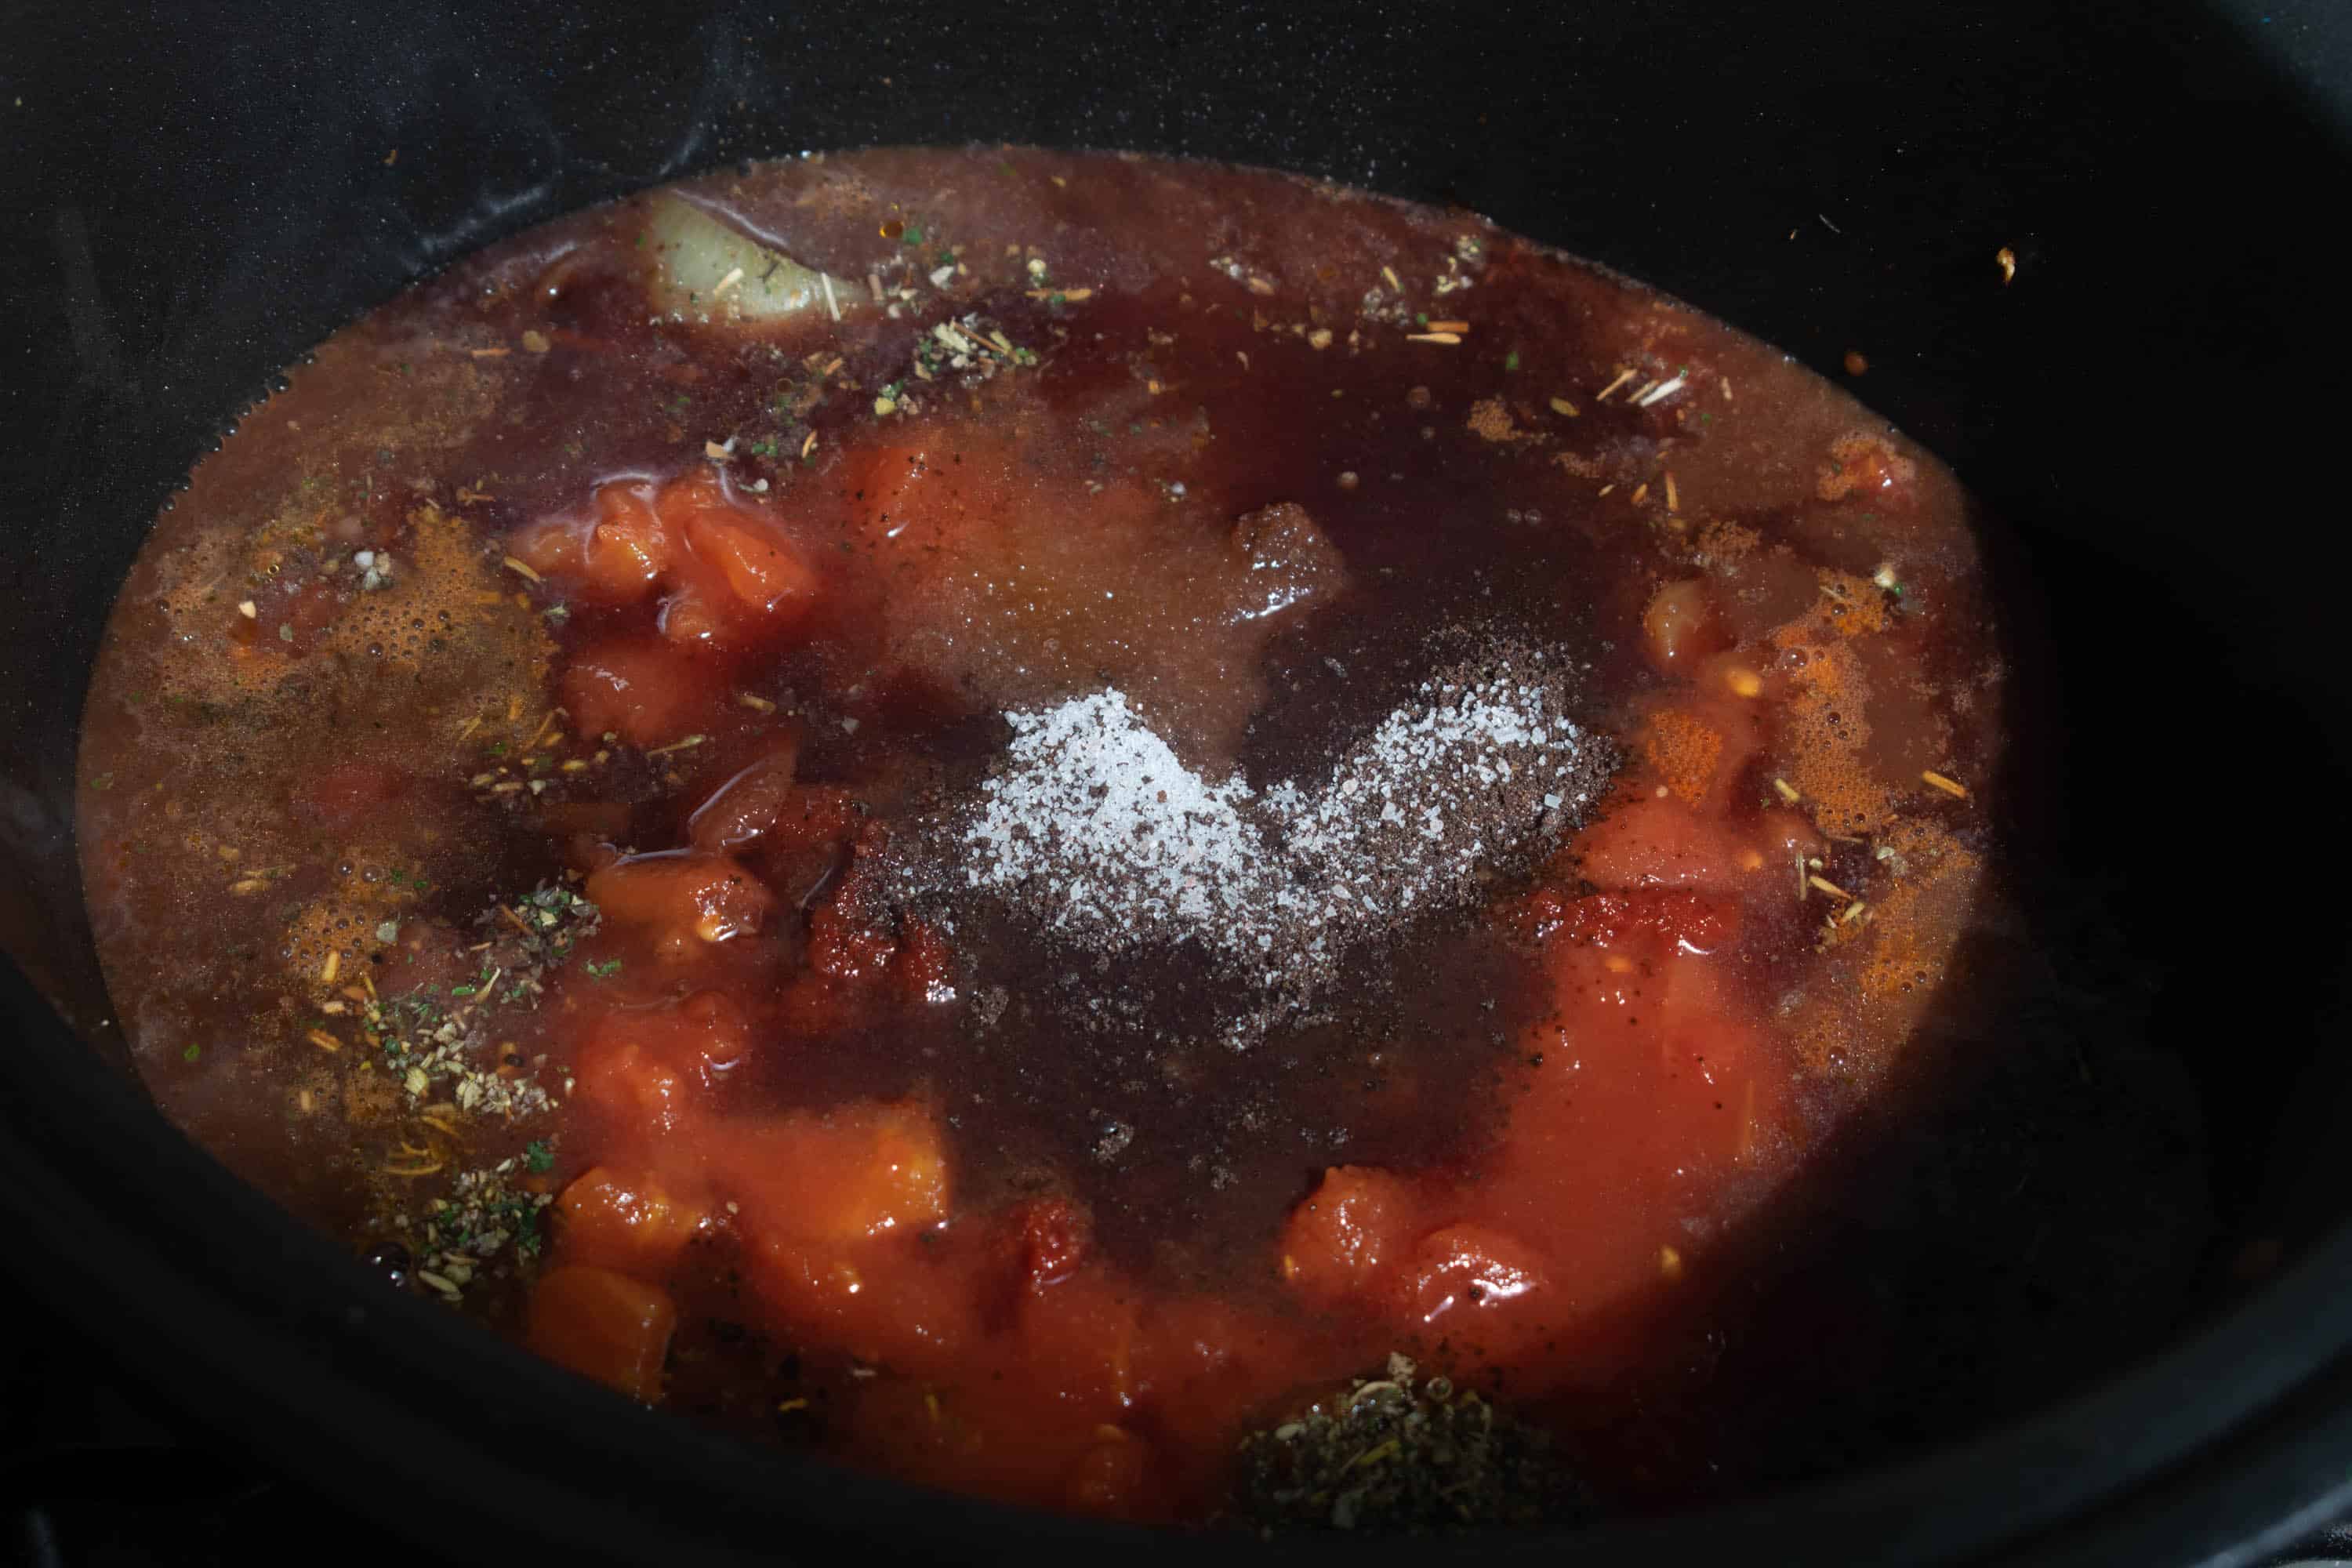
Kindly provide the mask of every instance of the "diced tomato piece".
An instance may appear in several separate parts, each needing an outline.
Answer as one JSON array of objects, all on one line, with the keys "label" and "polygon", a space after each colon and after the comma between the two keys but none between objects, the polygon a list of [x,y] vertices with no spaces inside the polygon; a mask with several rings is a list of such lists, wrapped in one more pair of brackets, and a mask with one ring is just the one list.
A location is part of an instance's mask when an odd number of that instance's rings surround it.
[{"label": "diced tomato piece", "polygon": [[297,815],[333,832],[343,832],[408,792],[409,779],[403,771],[391,766],[359,763],[346,763],[329,766],[305,775],[294,786],[290,803]]},{"label": "diced tomato piece", "polygon": [[655,485],[645,479],[618,479],[599,486],[594,491],[589,518],[552,518],[518,531],[509,544],[513,556],[543,576],[559,578],[591,602],[613,605],[635,603],[649,595],[671,565],[676,550],[672,531],[655,509]]},{"label": "diced tomato piece", "polygon": [[907,1373],[940,1373],[956,1366],[978,1335],[974,1280],[954,1260],[927,1258],[904,1237],[880,1242],[817,1240],[772,1231],[755,1235],[743,1258],[747,1281],[772,1322],[784,1336],[835,1345],[853,1355]]},{"label": "diced tomato piece", "polygon": [[666,1290],[607,1269],[583,1265],[568,1265],[551,1269],[533,1288],[527,1310],[526,1342],[536,1353],[645,1403],[657,1403],[661,1397],[663,1364],[677,1320],[676,1306]]},{"label": "diced tomato piece", "polygon": [[580,1176],[565,1188],[557,1205],[564,1219],[560,1234],[560,1252],[565,1262],[584,1263],[647,1278],[667,1276],[709,1216],[708,1205],[677,1196],[660,1179],[641,1174],[632,1176],[601,1165]]},{"label": "diced tomato piece", "polygon": [[798,615],[814,602],[820,585],[815,573],[799,550],[772,521],[743,512],[708,510],[697,513],[688,526],[688,541],[698,554],[719,566],[734,595],[746,605],[767,616],[779,618]]},{"label": "diced tomato piece", "polygon": [[1315,1191],[1293,1208],[1281,1237],[1281,1276],[1306,1298],[1325,1305],[1364,1297],[1380,1287],[1404,1259],[1422,1226],[1420,1198],[1410,1181],[1372,1166],[1328,1167]]},{"label": "diced tomato piece", "polygon": [[649,748],[670,743],[698,731],[717,727],[725,673],[716,666],[657,641],[624,637],[583,651],[565,670],[562,679],[563,703],[578,731],[592,738],[611,732],[632,745]]},{"label": "diced tomato piece", "polygon": [[653,484],[635,479],[612,481],[598,487],[593,499],[596,515],[589,531],[584,550],[583,578],[591,595],[610,603],[631,603],[648,595],[673,563],[677,547],[674,536],[656,507]]},{"label": "diced tomato piece", "polygon": [[722,480],[698,474],[672,484],[662,492],[657,505],[664,521],[687,542],[687,553],[674,562],[668,574],[675,591],[664,607],[662,629],[674,641],[729,643],[770,631],[799,618],[816,600],[821,583],[804,553],[775,520],[733,498]]},{"label": "diced tomato piece", "polygon": [[716,1083],[748,1055],[751,1030],[740,1008],[721,992],[703,992],[677,1005],[616,1012],[600,1019],[580,1049],[574,1069],[575,1094],[625,1127],[667,1133],[698,1118]]},{"label": "diced tomato piece", "polygon": [[689,819],[689,835],[696,847],[709,849],[730,848],[759,837],[783,818],[794,805],[794,777],[798,749],[796,740],[783,740],[724,782],[698,807]]},{"label": "diced tomato piece", "polygon": [[724,648],[744,640],[747,634],[745,619],[711,567],[691,557],[675,574],[676,584],[662,602],[657,626],[663,637],[672,643],[693,647]]},{"label": "diced tomato piece", "polygon": [[751,1224],[761,1230],[814,1241],[838,1242],[930,1228],[948,1217],[949,1181],[944,1143],[932,1113],[918,1102],[857,1102],[825,1114],[798,1113],[729,1129],[727,1136],[714,1140],[711,1152],[721,1184],[739,1198]]},{"label": "diced tomato piece", "polygon": [[665,952],[674,956],[691,950],[695,943],[718,943],[757,931],[774,905],[773,895],[742,866],[729,856],[698,851],[666,851],[622,858],[589,876],[585,895],[609,919],[620,924],[654,927]]},{"label": "diced tomato piece", "polygon": [[1406,1322],[1467,1358],[1490,1365],[1507,1364],[1538,1345],[1550,1325],[1554,1308],[1543,1263],[1531,1250],[1510,1237],[1482,1226],[1460,1224],[1431,1233],[1416,1247],[1402,1296]]}]

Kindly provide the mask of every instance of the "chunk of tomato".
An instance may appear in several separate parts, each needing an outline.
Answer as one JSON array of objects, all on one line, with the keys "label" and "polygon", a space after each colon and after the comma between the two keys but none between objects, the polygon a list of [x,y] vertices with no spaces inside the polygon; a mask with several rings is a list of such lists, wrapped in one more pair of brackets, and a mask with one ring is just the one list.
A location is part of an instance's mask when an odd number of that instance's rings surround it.
[{"label": "chunk of tomato", "polygon": [[938,1373],[959,1366],[977,1336],[975,1282],[955,1258],[928,1258],[905,1237],[883,1242],[828,1241],[761,1229],[755,1219],[744,1258],[746,1280],[768,1320],[783,1336],[836,1345],[856,1357],[907,1373]]},{"label": "chunk of tomato", "polygon": [[607,918],[620,924],[653,928],[664,954],[675,957],[691,951],[697,943],[719,943],[758,931],[774,906],[774,896],[751,873],[729,856],[696,850],[661,852],[624,858],[593,873],[586,881],[586,896]]},{"label": "chunk of tomato", "polygon": [[599,1166],[578,1177],[564,1189],[556,1205],[562,1217],[557,1249],[564,1261],[610,1268],[642,1278],[662,1278],[672,1269],[709,1217],[708,1204],[678,1194],[663,1178]]},{"label": "chunk of tomato", "polygon": [[565,1265],[550,1270],[533,1288],[527,1310],[526,1342],[535,1352],[640,1401],[656,1404],[661,1398],[663,1364],[677,1320],[676,1306],[666,1290],[608,1269],[583,1265]]},{"label": "chunk of tomato", "polygon": [[715,1173],[723,1186],[740,1200],[749,1224],[762,1231],[814,1241],[843,1242],[935,1227],[947,1218],[950,1187],[944,1142],[932,1113],[919,1102],[857,1102],[824,1114],[797,1112],[758,1122],[732,1126],[710,1143]]},{"label": "chunk of tomato", "polygon": [[1555,1307],[1544,1265],[1532,1250],[1510,1237],[1480,1226],[1456,1225],[1431,1233],[1416,1247],[1401,1297],[1405,1321],[1465,1361],[1486,1365],[1507,1365],[1538,1347],[1550,1328]]},{"label": "chunk of tomato", "polygon": [[561,681],[564,706],[578,731],[592,738],[610,733],[631,744],[647,748],[668,744],[694,732],[716,727],[725,672],[716,665],[653,639],[620,638],[583,650],[567,668]]},{"label": "chunk of tomato", "polygon": [[721,992],[702,992],[677,1005],[610,1013],[597,1022],[579,1050],[574,1068],[575,1094],[623,1128],[667,1134],[698,1118],[717,1083],[747,1057],[751,1028],[740,1008]]},{"label": "chunk of tomato", "polygon": [[611,480],[595,488],[589,518],[552,518],[517,532],[510,546],[515,557],[542,575],[560,578],[586,599],[599,604],[625,605],[646,597],[671,566],[677,547],[672,531],[655,507],[656,487],[645,479]]},{"label": "chunk of tomato", "polygon": [[1420,1196],[1408,1180],[1373,1166],[1328,1167],[1315,1191],[1292,1209],[1281,1238],[1280,1270],[1283,1278],[1306,1299],[1325,1306],[1364,1298],[1380,1288],[1407,1256],[1422,1226]]}]

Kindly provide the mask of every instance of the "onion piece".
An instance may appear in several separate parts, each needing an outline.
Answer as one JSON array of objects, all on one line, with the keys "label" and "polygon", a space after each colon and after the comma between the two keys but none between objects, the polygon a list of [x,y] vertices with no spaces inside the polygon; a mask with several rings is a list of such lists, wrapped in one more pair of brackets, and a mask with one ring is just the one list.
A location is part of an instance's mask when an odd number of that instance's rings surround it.
[{"label": "onion piece", "polygon": [[869,303],[866,288],[824,275],[747,235],[699,205],[666,193],[653,199],[648,226],[654,259],[646,285],[656,305],[661,310],[701,319],[773,320],[813,312],[835,319]]}]

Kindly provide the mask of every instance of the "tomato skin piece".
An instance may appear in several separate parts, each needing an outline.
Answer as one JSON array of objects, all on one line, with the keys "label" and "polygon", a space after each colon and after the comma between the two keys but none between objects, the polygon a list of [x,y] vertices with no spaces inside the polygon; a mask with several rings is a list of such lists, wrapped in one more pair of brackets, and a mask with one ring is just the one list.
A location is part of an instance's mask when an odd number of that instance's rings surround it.
[{"label": "tomato skin piece", "polygon": [[677,1321],[677,1308],[666,1290],[608,1269],[584,1265],[563,1265],[542,1276],[532,1290],[527,1309],[526,1344],[538,1354],[646,1404],[658,1403],[662,1396],[663,1361]]},{"label": "tomato skin piece", "polygon": [[761,837],[785,818],[794,804],[798,741],[787,740],[776,744],[720,784],[696,808],[688,821],[688,836],[695,847],[712,850],[730,849]]}]

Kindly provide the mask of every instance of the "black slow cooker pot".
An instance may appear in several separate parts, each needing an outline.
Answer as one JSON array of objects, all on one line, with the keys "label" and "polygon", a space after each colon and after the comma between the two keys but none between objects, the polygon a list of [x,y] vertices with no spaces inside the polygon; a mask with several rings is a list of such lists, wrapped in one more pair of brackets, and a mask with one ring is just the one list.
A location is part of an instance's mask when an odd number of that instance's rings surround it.
[{"label": "black slow cooker pot", "polygon": [[[879,142],[1020,142],[1173,152],[1286,166],[1471,209],[1656,283],[1834,374],[1849,349],[1869,361],[1859,395],[1948,459],[2011,527],[1996,539],[2024,723],[2007,883],[2071,1005],[2016,1026],[2020,1052],[2117,1030],[2191,1088],[2202,1139],[2179,1148],[2210,1208],[2190,1289],[2161,1326],[2039,1360],[2033,1389],[1916,1432],[1855,1431],[1837,1473],[1710,1510],[1503,1542],[1327,1544],[1354,1558],[1689,1562],[2238,1562],[2352,1500],[2352,1102],[2347,1079],[2347,546],[2336,478],[2352,314],[2327,217],[2347,190],[2352,11],[2317,0],[2065,7],[1691,3],[1367,7],[735,5],[508,8],[383,0],[362,7],[10,5],[0,24],[1,226],[0,624],[0,1270],[232,1449],[258,1454],[360,1511],[467,1556],[557,1547],[579,1562],[1087,1551],[1177,1556],[1202,1543],[1009,1513],[726,1445],[508,1352],[428,1303],[394,1295],[189,1146],[142,1097],[91,957],[72,852],[72,742],[101,617],[152,513],[225,425],[330,330],[466,251],[582,203],[741,158]],[[1947,1215],[1899,1214],[1932,1244]],[[1969,1311],[1968,1269],[1940,1282]]]}]

